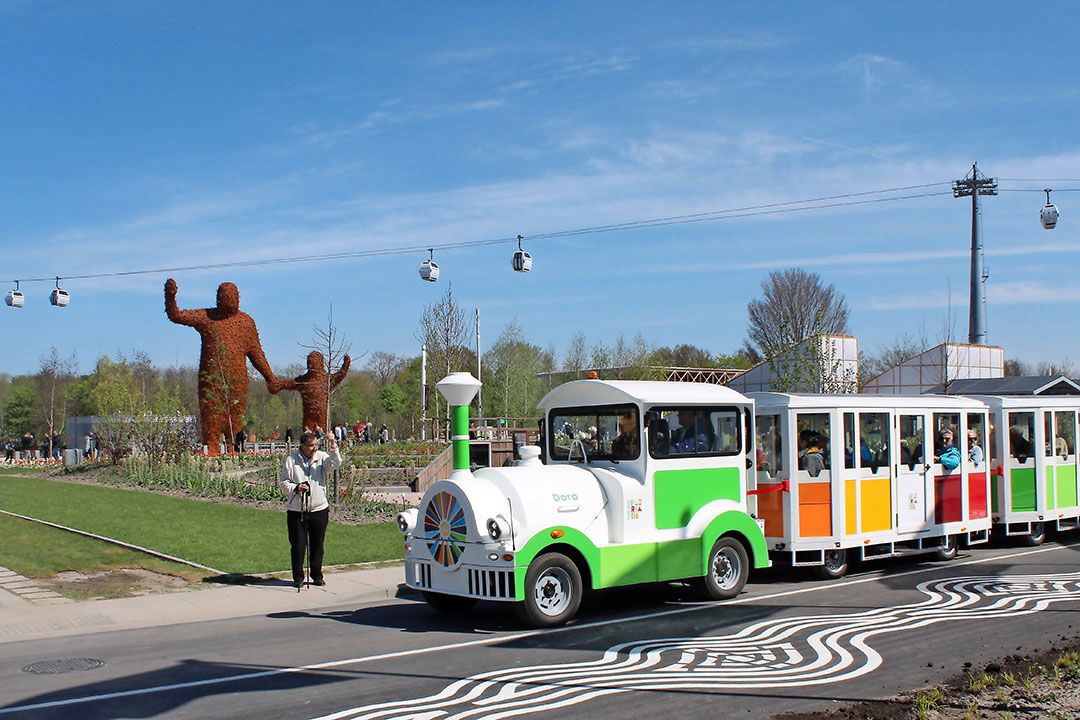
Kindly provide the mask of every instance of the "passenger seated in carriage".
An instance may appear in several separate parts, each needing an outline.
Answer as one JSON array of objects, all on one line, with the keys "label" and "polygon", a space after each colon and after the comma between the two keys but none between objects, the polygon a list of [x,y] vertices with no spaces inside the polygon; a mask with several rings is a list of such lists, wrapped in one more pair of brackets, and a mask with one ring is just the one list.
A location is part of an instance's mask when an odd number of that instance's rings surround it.
[{"label": "passenger seated in carriage", "polygon": [[1018,425],[1012,425],[1009,429],[1011,455],[1016,458],[1025,457],[1030,457],[1032,453],[1032,446],[1029,440],[1024,436],[1023,429]]},{"label": "passenger seated in carriage", "polygon": [[691,409],[678,410],[678,427],[672,434],[672,441],[670,447],[670,454],[688,454],[709,452],[713,449],[715,438],[715,433],[707,413],[699,413]]},{"label": "passenger seated in carriage", "polygon": [[950,472],[955,469],[960,465],[961,459],[960,451],[953,442],[953,433],[950,428],[946,427],[940,431],[940,441],[937,454],[935,456],[935,462],[940,463],[945,471]]},{"label": "passenger seated in carriage", "polygon": [[611,451],[613,460],[636,459],[640,453],[640,438],[637,419],[637,411],[632,409],[620,416],[618,421],[619,433],[612,442]]},{"label": "passenger seated in carriage", "polygon": [[811,477],[818,477],[825,466],[825,458],[821,447],[822,443],[820,434],[816,431],[807,429],[802,431],[799,436],[799,469],[805,470]]}]

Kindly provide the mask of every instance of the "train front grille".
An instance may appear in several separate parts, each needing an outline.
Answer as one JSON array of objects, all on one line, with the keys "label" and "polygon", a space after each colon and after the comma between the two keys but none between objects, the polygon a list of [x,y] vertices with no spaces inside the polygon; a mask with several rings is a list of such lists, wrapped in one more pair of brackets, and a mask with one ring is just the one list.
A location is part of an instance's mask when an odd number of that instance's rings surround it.
[{"label": "train front grille", "polygon": [[514,571],[475,569],[469,568],[468,573],[468,591],[471,596],[505,599],[514,597]]}]

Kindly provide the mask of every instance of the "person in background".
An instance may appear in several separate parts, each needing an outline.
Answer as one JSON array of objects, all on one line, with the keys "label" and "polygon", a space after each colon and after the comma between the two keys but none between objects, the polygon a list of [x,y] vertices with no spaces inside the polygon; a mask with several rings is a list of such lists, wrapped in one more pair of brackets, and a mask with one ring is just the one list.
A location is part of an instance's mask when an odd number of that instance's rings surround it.
[{"label": "person in background", "polygon": [[329,514],[329,507],[326,490],[330,473],[341,466],[341,456],[335,439],[328,438],[329,453],[318,450],[318,438],[312,433],[304,433],[300,438],[300,448],[286,458],[279,480],[279,487],[287,498],[286,509],[288,533],[291,549],[291,567],[294,587],[300,589],[304,580],[303,570],[305,551],[309,547],[311,582],[319,587],[325,585],[322,566],[324,554],[324,543]]},{"label": "person in background", "polygon": [[234,452],[239,453],[244,451],[244,445],[247,439],[247,435],[245,432],[243,426],[236,432],[233,444]]},{"label": "person in background", "polygon": [[286,443],[291,446],[294,440],[293,428],[290,426],[286,428],[284,439]]}]

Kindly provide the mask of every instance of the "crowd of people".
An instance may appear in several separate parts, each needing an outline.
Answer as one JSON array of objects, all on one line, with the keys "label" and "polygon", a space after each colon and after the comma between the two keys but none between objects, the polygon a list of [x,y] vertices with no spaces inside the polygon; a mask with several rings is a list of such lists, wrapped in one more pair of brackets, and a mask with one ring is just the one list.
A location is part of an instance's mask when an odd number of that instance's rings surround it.
[{"label": "crowd of people", "polygon": [[20,437],[9,436],[4,439],[3,447],[4,451],[3,464],[14,464],[19,461],[38,460],[48,460],[59,461],[62,456],[62,451],[68,448],[66,442],[60,433],[46,434],[39,440],[29,430]]},{"label": "crowd of people", "polygon": [[[318,425],[314,429],[304,426],[300,436],[310,433],[315,436],[320,446],[324,445],[327,437],[331,437],[341,446],[369,444],[386,444],[391,442],[392,437],[389,429],[384,423],[377,427],[374,423],[358,421],[351,426],[344,424],[335,424],[328,432]],[[232,446],[234,452],[243,452],[248,443],[256,443],[258,439],[253,430],[243,428],[234,435]],[[263,439],[268,442],[283,442],[291,447],[298,444],[293,427],[287,427],[283,434],[277,427]]]}]

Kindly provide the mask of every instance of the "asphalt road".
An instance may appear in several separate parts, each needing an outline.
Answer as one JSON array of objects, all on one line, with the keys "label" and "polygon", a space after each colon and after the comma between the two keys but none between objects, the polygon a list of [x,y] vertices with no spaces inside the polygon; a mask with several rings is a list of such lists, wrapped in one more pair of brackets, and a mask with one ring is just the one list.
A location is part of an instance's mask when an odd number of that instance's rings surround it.
[{"label": "asphalt road", "polygon": [[[0,649],[0,716],[47,718],[315,718],[577,718],[711,717],[767,718],[785,710],[829,708],[833,703],[884,697],[939,681],[964,669],[1007,654],[1044,648],[1080,629],[1080,536],[1073,534],[1041,547],[981,546],[946,564],[907,558],[866,565],[839,582],[822,582],[798,570],[758,572],[742,597],[723,603],[699,603],[681,586],[634,588],[594,595],[575,625],[552,631],[524,631],[506,606],[484,603],[464,618],[444,619],[413,598],[311,614],[293,613],[3,645]],[[46,676],[21,671],[33,662],[62,658],[93,658],[105,662],[99,669]]]}]

